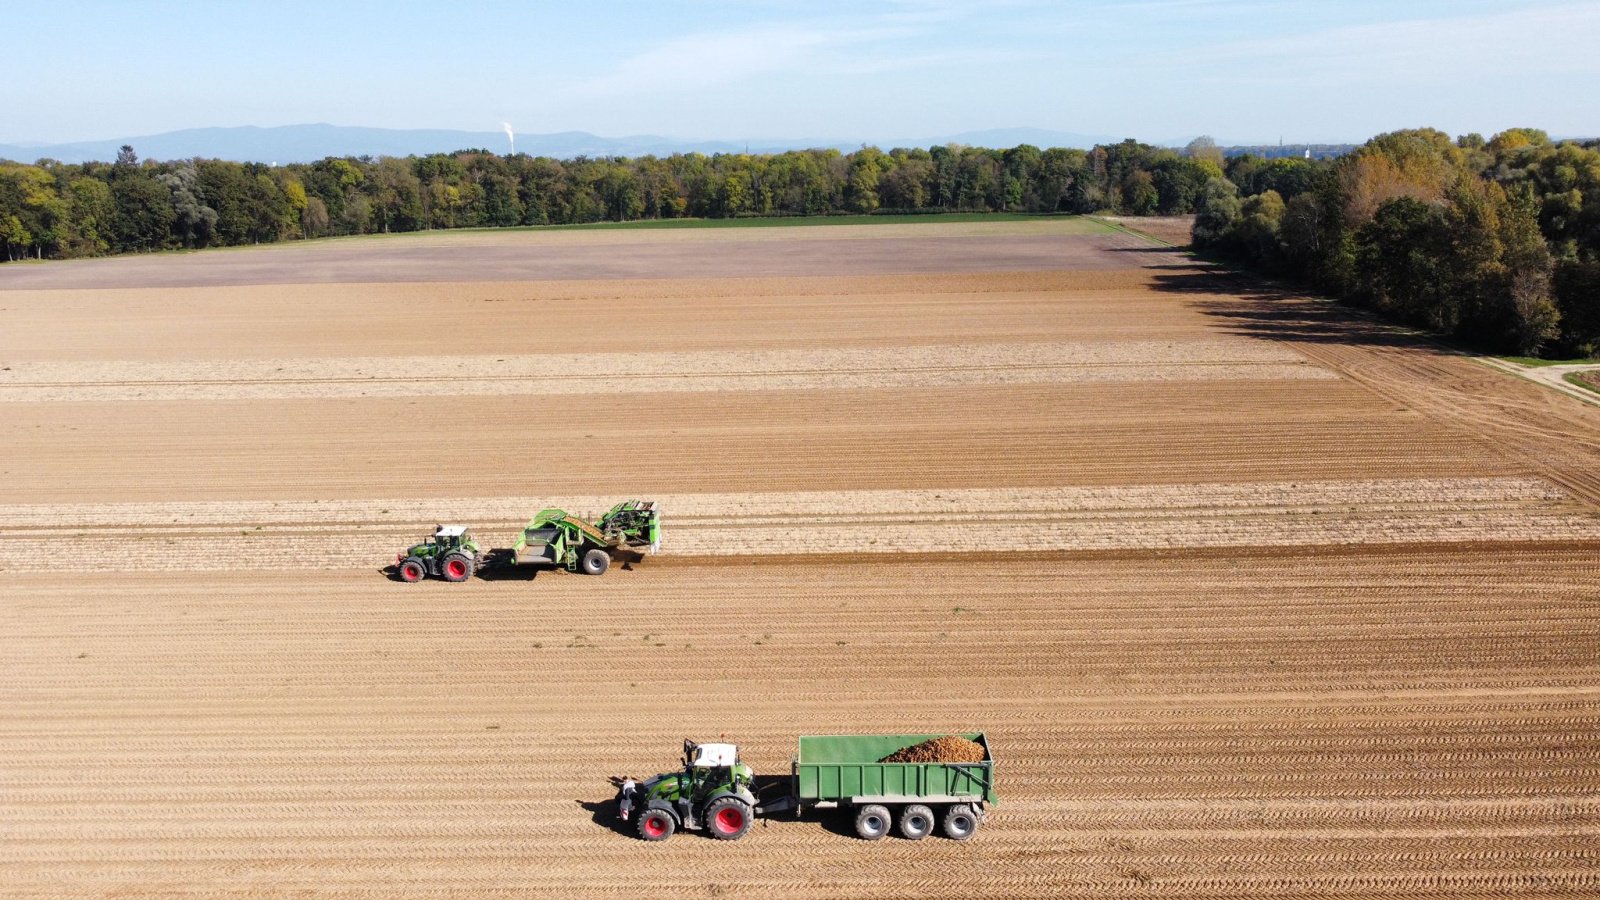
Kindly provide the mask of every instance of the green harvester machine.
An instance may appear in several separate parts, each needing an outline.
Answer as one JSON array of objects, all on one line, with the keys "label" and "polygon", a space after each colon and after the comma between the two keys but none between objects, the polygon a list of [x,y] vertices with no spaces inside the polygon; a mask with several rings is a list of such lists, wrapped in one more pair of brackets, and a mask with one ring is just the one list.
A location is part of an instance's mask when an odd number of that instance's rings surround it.
[{"label": "green harvester machine", "polygon": [[603,574],[609,567],[613,552],[620,549],[647,547],[652,553],[660,549],[660,520],[654,501],[629,500],[618,503],[593,524],[555,508],[542,509],[523,529],[509,556],[509,562],[514,565],[560,566],[570,571],[594,575]]},{"label": "green harvester machine", "polygon": [[736,745],[684,743],[683,769],[641,781],[622,780],[617,800],[620,819],[633,822],[637,835],[647,841],[663,841],[679,830],[703,830],[716,839],[735,840],[746,834],[754,817],[791,812],[798,818],[805,809],[843,809],[851,812],[856,833],[864,840],[879,840],[894,830],[903,838],[917,841],[937,831],[952,840],[965,841],[976,833],[990,805],[997,803],[993,759],[984,733],[958,735],[982,746],[984,760],[970,763],[892,763],[879,760],[942,735],[838,735],[801,737],[788,778],[762,779],[771,783],[758,794],[752,770],[739,759]]},{"label": "green harvester machine", "polygon": [[661,535],[659,511],[654,501],[628,500],[618,503],[592,523],[554,507],[541,510],[522,528],[513,547],[482,551],[464,526],[440,526],[432,537],[395,557],[400,580],[414,583],[431,574],[453,582],[465,581],[480,569],[505,565],[559,567],[598,576],[608,570],[613,555],[621,550],[647,548],[651,553],[660,549]]}]

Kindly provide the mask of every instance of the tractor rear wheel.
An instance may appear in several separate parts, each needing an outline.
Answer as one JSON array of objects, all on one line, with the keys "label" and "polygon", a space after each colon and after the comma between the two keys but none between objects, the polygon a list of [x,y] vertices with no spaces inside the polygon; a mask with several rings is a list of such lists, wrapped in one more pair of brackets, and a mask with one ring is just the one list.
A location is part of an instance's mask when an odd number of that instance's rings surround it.
[{"label": "tractor rear wheel", "polygon": [[933,811],[927,806],[920,804],[913,804],[903,808],[899,816],[898,827],[899,834],[905,839],[914,841],[923,839],[934,830],[936,820]]},{"label": "tractor rear wheel", "polygon": [[587,551],[583,556],[581,562],[581,569],[585,574],[594,575],[602,575],[607,571],[610,561],[610,557],[606,550],[594,548]]},{"label": "tractor rear wheel", "polygon": [[447,582],[462,582],[471,577],[474,567],[470,556],[457,552],[452,552],[444,557],[440,563],[440,574]]},{"label": "tractor rear wheel", "polygon": [[420,581],[426,576],[426,569],[422,561],[415,557],[408,557],[398,565],[398,574],[401,581],[408,583],[415,583]]},{"label": "tractor rear wheel", "polygon": [[945,836],[954,840],[963,841],[971,838],[979,826],[979,818],[973,807],[967,804],[957,804],[949,807],[944,815],[942,829]]},{"label": "tractor rear wheel", "polygon": [[881,839],[890,831],[891,815],[887,807],[876,804],[870,804],[860,808],[855,818],[855,828],[858,836],[865,840],[874,841]]},{"label": "tractor rear wheel", "polygon": [[661,809],[646,809],[640,815],[637,821],[636,830],[640,838],[646,841],[663,841],[671,837],[677,828],[677,822],[671,814]]},{"label": "tractor rear wheel", "polygon": [[732,796],[720,798],[708,805],[705,811],[704,820],[712,837],[721,840],[736,840],[745,835],[751,826],[752,814],[750,807],[741,799]]}]

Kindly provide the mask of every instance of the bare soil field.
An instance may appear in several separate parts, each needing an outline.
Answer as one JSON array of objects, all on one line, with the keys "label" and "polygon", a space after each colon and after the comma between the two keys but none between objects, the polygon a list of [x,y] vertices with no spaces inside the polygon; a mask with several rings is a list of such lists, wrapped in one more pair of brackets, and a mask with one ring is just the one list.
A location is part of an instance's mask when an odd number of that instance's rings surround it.
[{"label": "bare soil field", "polygon": [[807,228],[762,228],[661,231],[445,232],[423,235],[372,236],[177,255],[135,256],[65,262],[48,266],[8,266],[0,273],[0,289],[161,287],[280,284],[441,282],[803,276],[816,274],[943,273],[1044,270],[1063,267],[1085,270],[1113,270],[1147,254],[1150,244],[1086,219],[1066,218],[1030,222],[837,225]]},{"label": "bare soil field", "polygon": [[1104,219],[1134,231],[1149,235],[1160,241],[1176,247],[1186,247],[1191,244],[1194,215],[1186,216],[1166,216],[1130,217],[1106,216]]},{"label": "bare soil field", "polygon": [[[1317,301],[1288,295],[1089,222],[1051,221],[646,232],[479,232],[0,269],[0,895],[679,896],[1579,897],[1600,892],[1600,409]],[[765,822],[733,845],[689,835],[646,845],[615,828],[608,777],[669,769],[683,737],[735,740],[759,773],[785,773],[800,733],[986,731],[996,752],[1002,802],[973,841],[861,842],[831,816]],[[384,573],[395,551],[441,520],[459,520],[499,544],[541,505],[592,513],[625,496],[656,497],[664,507],[664,549],[593,578],[555,572],[403,586]]]}]

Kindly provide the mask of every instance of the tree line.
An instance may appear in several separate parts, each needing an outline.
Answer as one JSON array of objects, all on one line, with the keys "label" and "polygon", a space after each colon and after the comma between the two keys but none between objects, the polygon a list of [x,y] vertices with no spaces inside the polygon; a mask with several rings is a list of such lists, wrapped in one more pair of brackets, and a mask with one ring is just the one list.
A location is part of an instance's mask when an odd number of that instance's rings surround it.
[{"label": "tree line", "polygon": [[774,154],[675,154],[667,157],[553,159],[475,150],[400,158],[346,157],[282,166],[204,159],[144,161],[128,146],[110,163],[0,162],[0,260],[62,258],[444,228],[571,224],[646,219],[938,212],[1116,213],[1128,215],[1197,215],[1193,238],[1198,248],[1267,270],[1303,279],[1319,290],[1498,352],[1592,355],[1600,351],[1600,143],[1554,142],[1541,131],[1515,128],[1487,140],[1423,129],[1384,134],[1336,159],[1266,158],[1247,154],[1228,158],[1206,137],[1179,151],[1129,140],[1086,150],[947,146],[918,149],[805,150]]},{"label": "tree line", "polygon": [[1487,140],[1474,133],[1455,139],[1431,128],[1384,133],[1335,161],[1267,160],[1246,156],[1225,161],[1224,176],[1205,186],[1192,233],[1196,247],[1269,271],[1302,279],[1321,291],[1489,351],[1525,355],[1600,357],[1600,142],[1556,142],[1537,129],[1510,129]]},{"label": "tree line", "polygon": [[1223,175],[1218,163],[1131,141],[1090,150],[1019,147],[1003,150],[956,146],[915,149],[806,150],[774,154],[681,154],[664,157],[555,159],[470,150],[408,158],[346,157],[282,166],[214,160],[141,161],[129,146],[111,163],[0,163],[0,247],[6,259],[79,257],[114,253],[272,242],[316,237],[447,228],[569,224],[650,219],[961,211],[1191,213],[1208,181]]}]

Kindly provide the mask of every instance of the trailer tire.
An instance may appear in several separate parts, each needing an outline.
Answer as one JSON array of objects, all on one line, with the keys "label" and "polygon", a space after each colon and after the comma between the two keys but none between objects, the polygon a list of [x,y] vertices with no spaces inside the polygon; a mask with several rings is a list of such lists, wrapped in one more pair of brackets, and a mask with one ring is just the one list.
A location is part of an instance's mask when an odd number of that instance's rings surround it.
[{"label": "trailer tire", "polygon": [[870,804],[860,808],[856,814],[855,825],[856,834],[864,840],[873,841],[881,839],[890,832],[891,816],[889,809],[882,805]]},{"label": "trailer tire", "polygon": [[676,819],[668,812],[662,809],[651,809],[647,808],[641,812],[637,820],[636,831],[638,835],[642,840],[654,842],[663,841],[671,837],[676,830],[677,824]]},{"label": "trailer tire", "polygon": [[976,810],[968,804],[955,804],[948,808],[943,816],[942,829],[945,836],[953,840],[962,841],[970,839],[978,829],[980,820]]},{"label": "trailer tire", "polygon": [[426,575],[426,567],[420,559],[413,557],[409,557],[398,564],[397,571],[400,580],[406,583],[415,583],[421,581]]},{"label": "trailer tire", "polygon": [[607,571],[610,561],[610,557],[606,550],[594,548],[589,550],[583,555],[580,565],[582,571],[589,575],[602,575]]},{"label": "trailer tire", "polygon": [[920,840],[930,834],[935,829],[936,818],[932,810],[927,806],[920,804],[912,804],[903,808],[898,818],[898,832],[902,838],[913,841]]},{"label": "trailer tire", "polygon": [[729,796],[715,800],[707,806],[704,815],[706,827],[712,837],[719,840],[736,840],[747,834],[752,822],[752,812],[750,806],[737,797]]},{"label": "trailer tire", "polygon": [[472,576],[474,568],[472,559],[467,555],[457,552],[452,552],[444,557],[440,562],[440,574],[447,582],[462,582],[467,580]]}]

